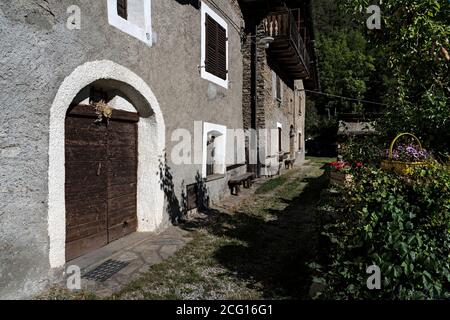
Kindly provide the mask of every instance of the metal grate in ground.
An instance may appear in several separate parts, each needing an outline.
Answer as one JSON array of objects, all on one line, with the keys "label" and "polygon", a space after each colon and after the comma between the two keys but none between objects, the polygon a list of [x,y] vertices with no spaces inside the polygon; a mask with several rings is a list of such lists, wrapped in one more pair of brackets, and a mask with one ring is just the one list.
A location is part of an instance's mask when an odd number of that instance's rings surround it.
[{"label": "metal grate in ground", "polygon": [[130,263],[126,262],[114,260],[107,260],[107,261],[103,263],[94,269],[86,273],[83,277],[83,278],[99,282],[103,282],[105,281],[124,268]]}]

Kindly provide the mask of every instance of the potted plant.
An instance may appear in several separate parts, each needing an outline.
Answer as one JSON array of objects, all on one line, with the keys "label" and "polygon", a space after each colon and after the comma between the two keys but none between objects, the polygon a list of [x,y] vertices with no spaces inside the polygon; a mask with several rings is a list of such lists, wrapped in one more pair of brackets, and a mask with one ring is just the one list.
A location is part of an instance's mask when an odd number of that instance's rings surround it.
[{"label": "potted plant", "polygon": [[[327,165],[327,170],[329,178],[330,183],[333,185],[338,185],[342,186],[353,182],[353,176],[350,171],[351,170],[351,166],[346,162],[342,161],[335,161],[337,162],[332,162]],[[359,162],[356,166],[360,167],[363,165]]]},{"label": "potted plant", "polygon": [[[381,164],[381,168],[387,171],[392,171],[400,175],[407,175],[411,174],[414,168],[417,167],[426,165],[426,161],[431,157],[427,151],[423,149],[421,143],[418,138],[414,135],[410,133],[402,133],[397,136],[392,142],[390,148],[387,152],[388,159],[383,160]],[[396,144],[399,139],[404,136],[408,136],[412,137],[415,141],[415,143],[401,144]]]}]

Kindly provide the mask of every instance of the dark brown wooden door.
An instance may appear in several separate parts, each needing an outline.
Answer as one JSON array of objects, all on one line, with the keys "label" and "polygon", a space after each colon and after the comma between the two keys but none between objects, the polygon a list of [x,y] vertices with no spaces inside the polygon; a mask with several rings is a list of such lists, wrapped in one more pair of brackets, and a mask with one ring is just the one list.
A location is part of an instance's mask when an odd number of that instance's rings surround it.
[{"label": "dark brown wooden door", "polygon": [[66,260],[68,261],[94,250],[135,231],[137,227],[136,205],[137,183],[137,122],[139,118],[138,114],[121,111],[114,111],[112,119],[107,123],[94,123],[96,117],[90,106],[77,106],[70,111],[66,119],[66,183],[65,187],[66,195]]}]

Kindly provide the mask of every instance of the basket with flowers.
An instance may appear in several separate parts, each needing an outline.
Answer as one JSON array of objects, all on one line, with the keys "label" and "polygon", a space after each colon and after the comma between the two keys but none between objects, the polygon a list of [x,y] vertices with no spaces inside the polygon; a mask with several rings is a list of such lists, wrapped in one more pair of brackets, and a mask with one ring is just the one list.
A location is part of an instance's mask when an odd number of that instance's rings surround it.
[{"label": "basket with flowers", "polygon": [[[387,159],[383,160],[381,164],[381,168],[387,171],[392,171],[400,175],[407,175],[411,174],[414,168],[426,165],[427,161],[432,156],[427,151],[423,149],[420,140],[414,135],[410,133],[401,133],[392,142],[390,148],[387,152]],[[406,144],[397,144],[397,141],[404,136],[409,136],[413,138],[415,142]]]}]

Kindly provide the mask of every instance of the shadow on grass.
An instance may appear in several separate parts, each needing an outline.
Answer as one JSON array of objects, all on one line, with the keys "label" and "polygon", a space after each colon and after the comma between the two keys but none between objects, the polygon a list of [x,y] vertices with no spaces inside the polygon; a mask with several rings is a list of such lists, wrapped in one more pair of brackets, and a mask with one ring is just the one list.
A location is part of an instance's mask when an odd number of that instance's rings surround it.
[{"label": "shadow on grass", "polygon": [[245,280],[249,283],[257,285],[266,299],[309,299],[309,291],[312,280],[312,276],[307,264],[316,260],[319,249],[319,232],[314,220],[314,211],[320,196],[320,192],[326,184],[325,176],[311,179],[304,179],[308,184],[300,195],[291,200],[280,197],[277,202],[286,203],[287,207],[282,210],[267,208],[263,210],[274,218],[269,221],[264,220],[263,215],[252,214],[245,212],[238,212],[232,215],[218,211],[209,211],[210,217],[209,221],[200,221],[188,223],[184,227],[191,230],[201,227],[205,228],[208,232],[217,236],[235,240],[218,248],[214,255],[215,259],[231,273]]}]

